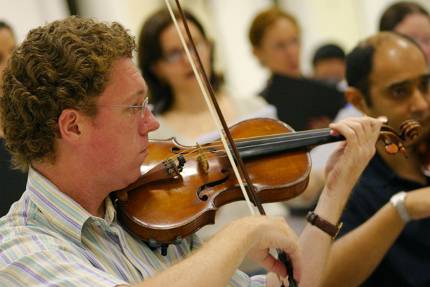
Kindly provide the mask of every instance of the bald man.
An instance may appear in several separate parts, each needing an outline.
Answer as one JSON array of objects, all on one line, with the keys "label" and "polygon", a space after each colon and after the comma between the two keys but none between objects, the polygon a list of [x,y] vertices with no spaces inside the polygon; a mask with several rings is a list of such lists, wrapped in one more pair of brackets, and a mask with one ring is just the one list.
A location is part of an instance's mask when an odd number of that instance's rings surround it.
[{"label": "bald man", "polygon": [[[389,155],[384,152],[383,146],[377,146],[377,153],[367,167],[354,189],[350,200],[342,217],[343,225],[340,238],[334,244],[331,254],[323,286],[430,286],[430,229],[430,189],[424,187],[430,185],[430,180],[421,169],[420,155],[413,151],[414,147],[408,148],[408,159],[401,155]],[[347,56],[347,68],[346,75],[349,86],[346,92],[347,99],[362,112],[370,116],[386,116],[390,125],[397,129],[403,121],[411,118],[424,123],[429,116],[429,72],[424,53],[414,41],[402,36],[387,32],[382,32],[363,41]]]}]

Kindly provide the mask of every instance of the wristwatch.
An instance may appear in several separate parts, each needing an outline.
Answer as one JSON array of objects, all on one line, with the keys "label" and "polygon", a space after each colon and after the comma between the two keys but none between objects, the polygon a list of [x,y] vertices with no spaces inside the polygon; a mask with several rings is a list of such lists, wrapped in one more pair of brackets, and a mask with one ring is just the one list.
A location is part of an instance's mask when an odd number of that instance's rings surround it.
[{"label": "wristwatch", "polygon": [[393,195],[390,199],[390,203],[394,206],[398,213],[401,218],[405,224],[409,222],[411,219],[411,218],[407,210],[405,205],[405,201],[407,193],[403,191],[402,191]]},{"label": "wristwatch", "polygon": [[314,212],[310,210],[306,216],[307,221],[311,224],[315,226],[326,233],[331,236],[332,239],[335,239],[339,232],[341,227],[342,227],[342,222],[336,225],[333,224],[324,219]]}]

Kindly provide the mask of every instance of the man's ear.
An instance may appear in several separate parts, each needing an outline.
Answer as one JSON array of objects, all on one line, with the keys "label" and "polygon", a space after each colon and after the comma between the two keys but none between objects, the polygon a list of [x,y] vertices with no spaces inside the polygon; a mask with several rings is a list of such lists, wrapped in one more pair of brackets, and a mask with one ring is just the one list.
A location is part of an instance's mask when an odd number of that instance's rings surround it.
[{"label": "man's ear", "polygon": [[58,122],[58,126],[61,138],[67,140],[73,141],[78,139],[81,134],[80,118],[83,116],[76,110],[72,109],[66,109],[64,110],[63,110],[59,117]]},{"label": "man's ear", "polygon": [[365,114],[368,114],[368,107],[362,93],[357,89],[353,87],[348,87],[345,92],[345,94],[346,100],[356,108]]}]

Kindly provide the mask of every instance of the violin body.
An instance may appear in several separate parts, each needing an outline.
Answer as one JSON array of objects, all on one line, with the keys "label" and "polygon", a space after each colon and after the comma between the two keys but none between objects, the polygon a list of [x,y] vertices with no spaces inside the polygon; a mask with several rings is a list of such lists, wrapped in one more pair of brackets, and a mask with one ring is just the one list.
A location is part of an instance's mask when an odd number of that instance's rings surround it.
[{"label": "violin body", "polygon": [[[150,141],[147,157],[141,167],[142,176],[134,183],[122,190],[112,194],[120,219],[129,230],[154,246],[162,246],[179,241],[206,225],[214,223],[217,209],[225,204],[245,199],[242,193],[223,146],[219,141],[197,146],[182,146],[173,138],[166,140],[154,140]],[[344,140],[342,135],[332,135],[329,128],[295,132],[285,123],[273,119],[257,118],[241,122],[230,128],[230,132],[250,178],[260,203],[284,201],[294,197],[304,191],[308,183],[311,166],[311,162],[308,150],[317,145]],[[403,142],[411,141],[419,135],[420,127],[416,121],[408,120],[401,124],[399,136],[390,126],[382,126],[379,139],[384,143],[386,152],[390,154],[395,154],[400,151],[406,155],[406,146]]]},{"label": "violin body", "polygon": [[[148,155],[142,166],[142,176],[138,181],[125,189],[114,194],[115,201],[120,219],[131,231],[146,241],[161,244],[169,244],[188,236],[204,226],[215,222],[215,215],[218,208],[228,203],[244,199],[238,183],[221,143],[217,141],[199,146],[182,146],[172,138],[168,140],[151,140],[149,146]],[[286,152],[276,152],[261,156],[252,152],[242,158],[259,198],[262,203],[284,201],[296,196],[305,190],[308,182],[311,165],[310,157],[306,149],[302,149]],[[272,135],[283,134],[292,132],[291,128],[278,120],[260,118],[241,122],[229,129],[235,140]]]}]

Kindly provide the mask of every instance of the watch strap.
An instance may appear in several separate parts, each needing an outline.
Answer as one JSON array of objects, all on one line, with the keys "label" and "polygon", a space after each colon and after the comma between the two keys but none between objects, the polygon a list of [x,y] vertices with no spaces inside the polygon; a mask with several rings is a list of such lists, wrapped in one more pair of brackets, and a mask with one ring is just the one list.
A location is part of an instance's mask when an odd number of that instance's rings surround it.
[{"label": "watch strap", "polygon": [[342,225],[342,222],[338,223],[340,224],[335,225],[324,219],[317,214],[313,211],[309,211],[306,217],[307,221],[311,224],[315,226],[329,235],[330,235],[332,239],[335,239],[339,232]]}]

